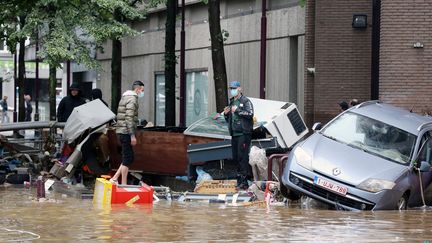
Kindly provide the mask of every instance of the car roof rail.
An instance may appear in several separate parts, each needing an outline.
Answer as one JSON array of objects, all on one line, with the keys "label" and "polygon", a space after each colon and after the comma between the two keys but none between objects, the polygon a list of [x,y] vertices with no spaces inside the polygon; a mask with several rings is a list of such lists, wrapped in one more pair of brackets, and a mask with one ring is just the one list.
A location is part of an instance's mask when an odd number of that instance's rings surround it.
[{"label": "car roof rail", "polygon": [[423,123],[416,129],[419,131],[428,126],[431,126],[432,125],[432,121],[427,122]]},{"label": "car roof rail", "polygon": [[371,101],[367,101],[363,102],[356,106],[358,108],[369,105],[381,103],[383,103],[379,100],[369,100]]}]

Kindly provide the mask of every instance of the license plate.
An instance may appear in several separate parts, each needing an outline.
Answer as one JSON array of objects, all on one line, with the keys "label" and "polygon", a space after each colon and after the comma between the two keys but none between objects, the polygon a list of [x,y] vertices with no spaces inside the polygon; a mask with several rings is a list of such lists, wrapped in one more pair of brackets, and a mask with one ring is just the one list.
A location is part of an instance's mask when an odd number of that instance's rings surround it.
[{"label": "license plate", "polygon": [[334,192],[341,195],[346,195],[348,190],[347,187],[341,186],[316,176],[315,176],[314,180],[314,184],[315,184],[326,189]]}]

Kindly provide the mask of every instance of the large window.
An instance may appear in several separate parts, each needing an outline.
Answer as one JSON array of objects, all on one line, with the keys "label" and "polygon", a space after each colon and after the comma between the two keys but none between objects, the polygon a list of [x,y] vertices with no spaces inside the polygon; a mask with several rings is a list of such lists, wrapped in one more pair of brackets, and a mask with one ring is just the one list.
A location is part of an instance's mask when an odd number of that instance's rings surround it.
[{"label": "large window", "polygon": [[165,77],[163,73],[157,73],[155,76],[155,125],[158,126],[165,126]]},{"label": "large window", "polygon": [[192,71],[186,73],[186,126],[188,126],[194,122],[200,119],[208,116],[208,71]]}]

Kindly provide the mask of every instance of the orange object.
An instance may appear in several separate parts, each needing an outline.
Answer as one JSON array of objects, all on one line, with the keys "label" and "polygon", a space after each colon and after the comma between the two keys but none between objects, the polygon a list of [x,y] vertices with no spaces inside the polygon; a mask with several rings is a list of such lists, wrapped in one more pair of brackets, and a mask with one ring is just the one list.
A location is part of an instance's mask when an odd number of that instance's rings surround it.
[{"label": "orange object", "polygon": [[[142,183],[140,186],[128,185],[125,186],[113,184],[112,187],[111,203],[114,204],[122,203],[126,203],[133,199],[133,203],[138,203],[136,204],[145,203],[152,203],[153,201],[153,196],[154,188]],[[136,198],[139,197],[138,199]]]}]

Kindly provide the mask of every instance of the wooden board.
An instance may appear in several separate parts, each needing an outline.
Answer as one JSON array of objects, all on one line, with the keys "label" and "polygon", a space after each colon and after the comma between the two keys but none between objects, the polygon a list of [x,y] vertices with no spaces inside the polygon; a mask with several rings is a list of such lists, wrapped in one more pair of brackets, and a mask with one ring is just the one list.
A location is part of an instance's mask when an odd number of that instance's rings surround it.
[{"label": "wooden board", "polygon": [[[205,143],[215,141],[220,141],[220,139],[191,136],[187,136],[182,133],[161,131],[157,131],[137,130],[136,136],[137,138],[137,145],[134,147],[135,157],[134,161],[130,168],[132,170],[138,170],[147,173],[151,173],[167,175],[186,175],[188,163],[187,156],[187,145],[193,143]],[[112,162],[112,168],[117,168],[121,162],[120,145],[114,130],[109,130],[108,135],[110,143],[110,155]]]},{"label": "wooden board", "polygon": [[235,193],[237,192],[236,187],[237,183],[236,180],[212,180],[208,181],[204,181],[198,184],[195,189],[194,192],[204,194],[222,194]]}]

